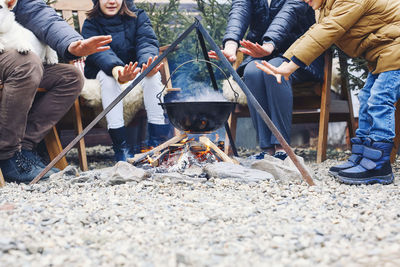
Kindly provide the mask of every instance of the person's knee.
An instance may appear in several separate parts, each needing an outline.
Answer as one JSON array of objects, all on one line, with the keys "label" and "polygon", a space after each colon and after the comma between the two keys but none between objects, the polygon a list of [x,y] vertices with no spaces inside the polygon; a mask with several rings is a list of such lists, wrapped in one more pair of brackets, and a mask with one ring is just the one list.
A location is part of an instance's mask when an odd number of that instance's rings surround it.
[{"label": "person's knee", "polygon": [[285,59],[281,57],[276,57],[271,59],[267,62],[270,64],[276,67],[279,67],[284,61],[285,63]]},{"label": "person's knee", "polygon": [[244,70],[244,74],[243,74],[245,81],[256,81],[262,79],[263,73],[263,71],[257,68],[254,61],[248,63]]},{"label": "person's knee", "polygon": [[143,79],[141,84],[144,90],[158,91],[159,92],[162,90],[163,86],[163,85],[161,82],[161,77],[160,73],[158,73],[150,77],[147,77],[147,76]]},{"label": "person's knee", "polygon": [[64,79],[63,83],[68,85],[68,90],[78,96],[82,90],[82,89],[84,85],[84,78],[80,70],[74,66],[73,65],[65,64],[65,73],[62,77],[62,79]]}]

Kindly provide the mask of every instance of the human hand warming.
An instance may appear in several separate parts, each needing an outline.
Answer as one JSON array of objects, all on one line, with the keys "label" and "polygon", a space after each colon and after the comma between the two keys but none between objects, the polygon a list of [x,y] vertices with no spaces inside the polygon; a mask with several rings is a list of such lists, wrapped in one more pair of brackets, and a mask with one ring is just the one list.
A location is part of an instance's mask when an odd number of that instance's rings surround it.
[{"label": "human hand warming", "polygon": [[[160,63],[151,70],[147,75],[149,77],[153,76],[154,75],[163,67],[164,63]],[[155,56],[153,60],[150,56],[147,62],[148,63],[143,63],[142,66],[142,72],[148,68],[153,62],[157,60],[158,56]]]},{"label": "human hand warming", "polygon": [[[225,48],[222,50],[221,51],[228,61],[232,63],[236,61],[237,57],[236,56],[237,48],[238,46],[236,42],[231,40],[228,40],[225,44]],[[208,56],[213,59],[219,60],[219,58],[216,52],[212,50],[208,52]]]},{"label": "human hand warming", "polygon": [[142,69],[138,68],[137,69],[138,62],[135,62],[134,65],[131,61],[128,66],[128,64],[124,66],[125,67],[121,70],[118,70],[118,82],[121,83],[125,83],[134,79],[140,71]]},{"label": "human hand warming", "polygon": [[242,47],[239,48],[239,51],[254,58],[261,58],[267,56],[268,56],[273,52],[275,48],[273,44],[271,43],[266,43],[261,46],[260,44],[251,42],[247,40],[243,40],[239,42]]},{"label": "human hand warming", "polygon": [[104,46],[108,44],[112,41],[112,37],[109,35],[105,35],[101,36],[96,36],[86,39],[73,42],[68,46],[68,51],[72,54],[79,57],[87,56],[91,54],[103,51],[110,49],[110,46]]},{"label": "human hand warming", "polygon": [[297,65],[292,61],[288,62],[284,62],[278,67],[276,67],[267,62],[263,60],[261,63],[255,62],[257,68],[261,69],[263,71],[268,74],[272,75],[276,77],[278,83],[282,83],[281,79],[282,75],[285,79],[285,80],[289,80],[290,75],[296,70],[300,67]]}]

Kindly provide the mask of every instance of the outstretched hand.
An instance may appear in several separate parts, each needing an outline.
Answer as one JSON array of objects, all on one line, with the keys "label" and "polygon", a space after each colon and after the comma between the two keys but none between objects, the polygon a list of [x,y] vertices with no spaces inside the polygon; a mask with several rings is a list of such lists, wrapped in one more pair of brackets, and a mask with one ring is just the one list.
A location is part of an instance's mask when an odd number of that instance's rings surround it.
[{"label": "outstretched hand", "polygon": [[297,65],[292,61],[288,62],[284,62],[278,67],[276,67],[267,62],[263,60],[261,63],[255,62],[257,68],[261,69],[263,71],[268,74],[272,75],[276,77],[278,83],[279,83],[283,82],[281,80],[282,76],[286,79],[284,80],[289,80],[290,75],[296,70],[300,67]]},{"label": "outstretched hand", "polygon": [[129,64],[130,65],[125,65],[123,69],[124,70],[118,70],[118,79],[120,83],[124,83],[130,81],[134,79],[140,71],[142,69],[138,68],[137,69],[138,62],[135,62],[134,65],[131,61]]},{"label": "outstretched hand", "polygon": [[[223,50],[221,50],[222,54],[226,57],[228,61],[232,63],[236,61],[237,59],[236,54],[238,45],[235,41],[229,40],[225,43],[225,46]],[[208,56],[212,59],[220,60],[218,59],[220,59],[215,51],[212,50],[208,52]]]},{"label": "outstretched hand", "polygon": [[251,42],[247,40],[243,40],[239,42],[242,47],[239,48],[239,51],[254,58],[261,58],[267,56],[269,56],[274,50],[274,45],[271,43],[266,43],[261,46],[260,44]]},{"label": "outstretched hand", "polygon": [[[234,52],[224,49],[225,50],[221,50],[221,51],[225,57],[226,57],[228,61],[232,63],[236,61],[237,57],[236,56],[236,51]],[[212,59],[220,60],[216,52],[212,50],[208,52],[208,56]]]},{"label": "outstretched hand", "polygon": [[[142,66],[142,72],[148,68],[153,62],[157,60],[158,56],[155,56],[153,60],[150,56],[147,62],[148,63],[143,63]],[[149,72],[147,76],[150,77],[154,75],[163,67],[164,63],[161,63],[156,66]]]},{"label": "outstretched hand", "polygon": [[91,54],[104,51],[110,49],[110,47],[105,45],[107,45],[112,41],[112,37],[109,35],[105,35],[101,36],[95,36],[87,39],[81,40],[76,41],[71,43],[68,48],[68,51],[72,54],[79,57],[87,56]]}]

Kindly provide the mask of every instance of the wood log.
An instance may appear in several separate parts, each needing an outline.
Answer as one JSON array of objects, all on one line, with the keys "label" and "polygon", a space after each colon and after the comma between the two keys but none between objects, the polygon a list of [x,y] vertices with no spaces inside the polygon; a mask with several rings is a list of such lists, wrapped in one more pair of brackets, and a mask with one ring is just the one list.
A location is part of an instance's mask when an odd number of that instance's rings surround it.
[{"label": "wood log", "polygon": [[157,158],[152,159],[151,164],[152,167],[156,167],[160,165],[161,163],[161,161],[166,154],[170,152],[168,149],[166,149],[160,153],[155,157]]},{"label": "wood log", "polygon": [[152,157],[151,156],[158,152],[160,152],[166,148],[168,148],[169,145],[179,142],[183,139],[187,137],[187,135],[188,134],[184,133],[170,139],[162,144],[156,147],[151,150],[144,153],[138,154],[136,154],[133,158],[127,159],[127,163],[128,162],[134,165],[140,162],[148,156]]},{"label": "wood log", "polygon": [[225,162],[233,163],[234,164],[238,164],[238,162],[234,160],[227,155],[216,145],[208,138],[205,136],[200,136],[199,139],[200,142],[209,147],[215,152],[217,156],[223,160]]}]

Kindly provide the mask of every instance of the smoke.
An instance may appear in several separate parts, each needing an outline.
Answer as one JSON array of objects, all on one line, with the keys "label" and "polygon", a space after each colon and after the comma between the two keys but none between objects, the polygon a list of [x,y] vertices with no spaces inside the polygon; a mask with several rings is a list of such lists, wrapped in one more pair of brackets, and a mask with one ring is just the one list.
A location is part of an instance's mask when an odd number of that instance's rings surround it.
[{"label": "smoke", "polygon": [[203,83],[197,82],[193,82],[186,88],[181,90],[176,97],[172,102],[207,102],[214,101],[216,102],[227,101],[227,100],[220,91],[216,91],[212,88],[208,86]]}]

